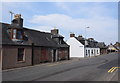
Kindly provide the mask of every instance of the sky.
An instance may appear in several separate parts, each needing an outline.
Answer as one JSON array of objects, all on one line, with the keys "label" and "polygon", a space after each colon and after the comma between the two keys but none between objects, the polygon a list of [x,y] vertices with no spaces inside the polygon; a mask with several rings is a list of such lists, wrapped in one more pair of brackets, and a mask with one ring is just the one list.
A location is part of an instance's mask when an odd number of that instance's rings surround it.
[{"label": "sky", "polygon": [[[66,40],[68,39],[71,32],[75,34],[76,36],[81,35],[82,35],[87,38],[93,38],[98,41],[101,42],[105,42],[106,44],[115,43],[117,40],[118,42],[118,3],[116,2],[3,2],[2,5],[2,20],[0,20],[0,22],[9,23],[10,23],[11,19],[10,20],[10,15],[9,11],[11,11],[15,13],[16,14],[21,14],[23,19],[24,19],[24,27],[41,31],[48,32],[55,27],[58,29],[59,29],[59,33],[65,37],[65,41]],[[86,28],[86,27],[90,27],[91,28]]]}]

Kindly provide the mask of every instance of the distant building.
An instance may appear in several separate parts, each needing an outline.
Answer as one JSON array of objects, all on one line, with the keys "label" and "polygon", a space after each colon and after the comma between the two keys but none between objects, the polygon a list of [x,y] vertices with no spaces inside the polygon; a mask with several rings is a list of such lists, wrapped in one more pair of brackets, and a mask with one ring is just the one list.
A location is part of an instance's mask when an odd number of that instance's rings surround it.
[{"label": "distant building", "polygon": [[114,45],[120,52],[120,42],[116,42]]},{"label": "distant building", "polygon": [[101,48],[100,49],[100,54],[107,54],[107,47],[104,42],[98,42],[97,45],[97,47]]},{"label": "distant building", "polygon": [[67,41],[67,44],[70,45],[70,57],[89,57],[97,55],[100,55],[100,49],[101,48],[97,47],[96,43],[97,45],[97,41],[96,41],[92,38],[86,39],[81,36],[76,37],[74,33],[72,33],[71,32],[70,37]]},{"label": "distant building", "polygon": [[110,53],[115,52],[119,52],[120,51],[119,47],[120,48],[118,43],[117,42],[114,46],[112,43],[109,45],[108,44],[107,52]]},{"label": "distant building", "polygon": [[45,62],[53,62],[62,60],[69,59],[69,45],[67,45],[63,39],[64,39],[64,37],[60,35],[59,36],[59,31],[60,30],[56,29],[51,30],[51,33],[42,32],[40,31],[30,29],[23,27],[23,18],[22,20],[21,15],[17,14],[13,20],[12,19],[12,24],[0,23],[0,28],[2,31],[2,48],[0,50],[0,62],[2,65],[2,69],[6,69],[19,67],[32,65],[39,64]]}]

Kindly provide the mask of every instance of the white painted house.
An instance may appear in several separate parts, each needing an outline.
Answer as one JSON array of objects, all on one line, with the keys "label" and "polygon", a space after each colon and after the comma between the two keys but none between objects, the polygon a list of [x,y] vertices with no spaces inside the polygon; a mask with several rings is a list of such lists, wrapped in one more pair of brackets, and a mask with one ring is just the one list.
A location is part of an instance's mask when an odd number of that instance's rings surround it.
[{"label": "white painted house", "polygon": [[67,44],[70,45],[70,57],[84,57],[82,58],[86,57],[90,57],[93,56],[100,55],[100,48],[99,48],[96,46],[97,42],[92,38],[86,39],[81,36],[75,37],[75,34],[70,34],[70,38],[67,40]]}]

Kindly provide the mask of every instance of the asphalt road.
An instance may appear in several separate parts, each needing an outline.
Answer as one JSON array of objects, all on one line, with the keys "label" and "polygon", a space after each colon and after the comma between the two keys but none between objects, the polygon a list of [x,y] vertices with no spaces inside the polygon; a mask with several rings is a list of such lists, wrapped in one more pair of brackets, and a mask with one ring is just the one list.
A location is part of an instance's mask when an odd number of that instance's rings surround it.
[{"label": "asphalt road", "polygon": [[10,70],[6,70],[2,72],[3,81],[118,81],[118,70],[117,68],[113,71],[107,72],[113,67],[117,67],[118,65],[118,53],[111,53],[113,54],[102,55],[95,57],[80,59],[76,58],[68,61],[64,61],[53,63],[47,63],[33,66],[21,68],[14,69]]}]

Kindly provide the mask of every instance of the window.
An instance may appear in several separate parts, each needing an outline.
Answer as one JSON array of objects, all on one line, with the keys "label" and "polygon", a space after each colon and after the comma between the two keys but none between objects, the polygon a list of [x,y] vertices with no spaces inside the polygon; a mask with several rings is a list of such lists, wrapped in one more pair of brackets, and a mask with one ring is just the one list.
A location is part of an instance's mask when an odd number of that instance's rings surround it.
[{"label": "window", "polygon": [[24,33],[22,31],[17,29],[13,29],[13,30],[12,34],[13,32],[12,37],[14,39],[22,39],[23,37],[22,33]]},{"label": "window", "polygon": [[97,54],[99,54],[98,51],[97,49]]},{"label": "window", "polygon": [[90,57],[90,50],[88,50],[88,53]]},{"label": "window", "polygon": [[22,39],[22,32],[18,30],[17,33],[17,39]]},{"label": "window", "polygon": [[16,39],[16,29],[14,29],[13,32],[13,39]]},{"label": "window", "polygon": [[95,52],[95,48],[94,50],[94,54],[97,54]]},{"label": "window", "polygon": [[86,56],[87,54],[87,49],[86,51]]},{"label": "window", "polygon": [[93,50],[92,49],[91,54],[93,54]]},{"label": "window", "polygon": [[59,43],[60,44],[62,44],[62,40],[60,38]]},{"label": "window", "polygon": [[25,60],[24,53],[24,48],[18,48],[18,61],[24,61]]}]

